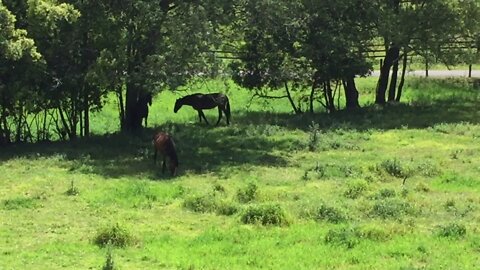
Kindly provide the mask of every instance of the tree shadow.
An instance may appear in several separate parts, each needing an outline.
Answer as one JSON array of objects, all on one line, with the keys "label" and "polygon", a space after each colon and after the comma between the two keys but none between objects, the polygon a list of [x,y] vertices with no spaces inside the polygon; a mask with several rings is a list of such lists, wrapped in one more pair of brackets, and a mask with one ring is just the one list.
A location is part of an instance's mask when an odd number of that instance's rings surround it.
[{"label": "tree shadow", "polygon": [[0,163],[16,158],[37,159],[35,158],[58,156],[64,163],[70,171],[101,175],[107,178],[117,178],[127,176],[138,176],[155,180],[172,178],[167,171],[163,174],[161,173],[161,157],[154,166],[152,139],[155,132],[160,130],[169,132],[173,135],[177,148],[179,159],[179,174],[187,172],[197,174],[218,171],[225,167],[231,167],[247,165],[256,166],[284,166],[288,163],[284,158],[271,153],[277,146],[275,142],[264,137],[249,136],[237,137],[231,133],[228,127],[220,127],[206,126],[195,124],[175,124],[169,123],[163,126],[145,129],[140,134],[130,135],[119,133],[96,136],[71,142],[57,142],[11,145],[0,153]]},{"label": "tree shadow", "polygon": [[[417,129],[432,127],[438,124],[443,124],[467,122],[474,124],[480,124],[480,100],[471,99],[461,100],[457,100],[454,96],[441,99],[408,103],[390,103],[383,106],[373,104],[352,110],[342,110],[332,113],[306,113],[298,115],[286,113],[252,112],[242,112],[234,116],[232,121],[237,124],[242,126],[253,125],[275,125],[292,130],[296,129],[308,131],[313,122],[318,124],[321,129],[326,130],[339,128],[339,127],[361,131],[372,129],[386,130],[402,128]],[[480,92],[475,94],[480,96]]]},{"label": "tree shadow", "polygon": [[287,154],[292,152],[306,149],[308,142],[306,136],[283,136],[296,130],[310,131],[313,121],[324,131],[346,129],[361,131],[373,129],[384,130],[403,128],[418,129],[433,127],[438,124],[467,122],[480,125],[479,101],[480,95],[475,89],[464,90],[458,95],[440,95],[436,98],[429,97],[419,98],[409,104],[397,103],[384,106],[371,105],[353,111],[341,111],[330,114],[325,113],[296,115],[285,113],[234,111],[232,115],[232,125],[215,127],[202,124],[169,123],[153,128],[148,128],[135,135],[130,135],[119,133],[101,135],[70,142],[56,142],[12,145],[3,148],[0,152],[0,164],[16,157],[31,158],[58,156],[62,166],[67,166],[68,170],[101,175],[107,178],[117,178],[127,176],[143,177],[155,180],[162,179],[171,179],[170,175],[161,173],[161,164],[153,165],[153,149],[151,140],[155,132],[161,130],[172,134],[176,143],[179,159],[179,174],[189,173],[198,174],[213,172],[220,172],[226,168],[260,166],[282,167],[288,165]]}]

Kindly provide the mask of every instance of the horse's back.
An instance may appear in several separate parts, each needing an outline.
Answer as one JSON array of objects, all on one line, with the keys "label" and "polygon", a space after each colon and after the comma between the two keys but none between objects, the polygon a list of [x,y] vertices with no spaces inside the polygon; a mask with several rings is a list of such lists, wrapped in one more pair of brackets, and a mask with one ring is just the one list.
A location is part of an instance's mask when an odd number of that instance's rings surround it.
[{"label": "horse's back", "polygon": [[165,152],[173,148],[174,150],[175,146],[173,139],[168,133],[163,132],[159,132],[155,134],[153,138],[153,142],[155,149],[156,149],[162,152]]}]

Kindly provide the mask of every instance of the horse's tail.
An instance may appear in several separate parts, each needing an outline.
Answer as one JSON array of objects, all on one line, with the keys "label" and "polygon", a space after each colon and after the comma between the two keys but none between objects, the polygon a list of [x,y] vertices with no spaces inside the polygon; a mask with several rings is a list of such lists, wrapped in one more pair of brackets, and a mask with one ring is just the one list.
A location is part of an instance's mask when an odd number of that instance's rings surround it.
[{"label": "horse's tail", "polygon": [[227,124],[229,124],[230,120],[230,114],[231,116],[230,109],[230,104],[229,100],[227,96],[224,97],[226,98],[225,111],[227,119]]}]

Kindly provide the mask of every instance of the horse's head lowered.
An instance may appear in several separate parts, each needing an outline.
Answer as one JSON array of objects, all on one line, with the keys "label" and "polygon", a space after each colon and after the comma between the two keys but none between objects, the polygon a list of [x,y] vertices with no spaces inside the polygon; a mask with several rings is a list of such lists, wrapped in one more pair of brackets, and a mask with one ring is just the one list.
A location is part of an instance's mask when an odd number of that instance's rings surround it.
[{"label": "horse's head lowered", "polygon": [[177,113],[180,108],[182,107],[183,103],[183,98],[180,98],[176,100],[174,108],[174,113]]}]

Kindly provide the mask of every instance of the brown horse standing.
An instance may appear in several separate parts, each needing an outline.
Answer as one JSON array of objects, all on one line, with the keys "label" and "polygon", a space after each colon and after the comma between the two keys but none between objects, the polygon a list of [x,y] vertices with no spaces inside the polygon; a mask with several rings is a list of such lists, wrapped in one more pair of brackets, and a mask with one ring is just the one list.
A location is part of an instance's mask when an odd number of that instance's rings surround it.
[{"label": "brown horse standing", "polygon": [[224,94],[220,93],[216,93],[206,94],[196,93],[177,99],[174,108],[174,112],[177,113],[180,108],[184,105],[188,105],[193,107],[198,113],[200,123],[203,117],[207,125],[209,123],[202,110],[205,109],[210,109],[218,107],[219,116],[216,125],[218,125],[222,117],[222,111],[226,117],[227,126],[230,122],[230,105],[228,97]]},{"label": "brown horse standing", "polygon": [[176,176],[177,169],[179,164],[174,141],[172,137],[168,134],[164,132],[159,132],[154,135],[152,142],[155,150],[154,157],[154,164],[156,164],[157,152],[160,152],[163,158],[162,169],[162,173],[166,172],[165,171],[166,165],[166,158],[168,155],[169,161],[169,169],[172,176]]}]

